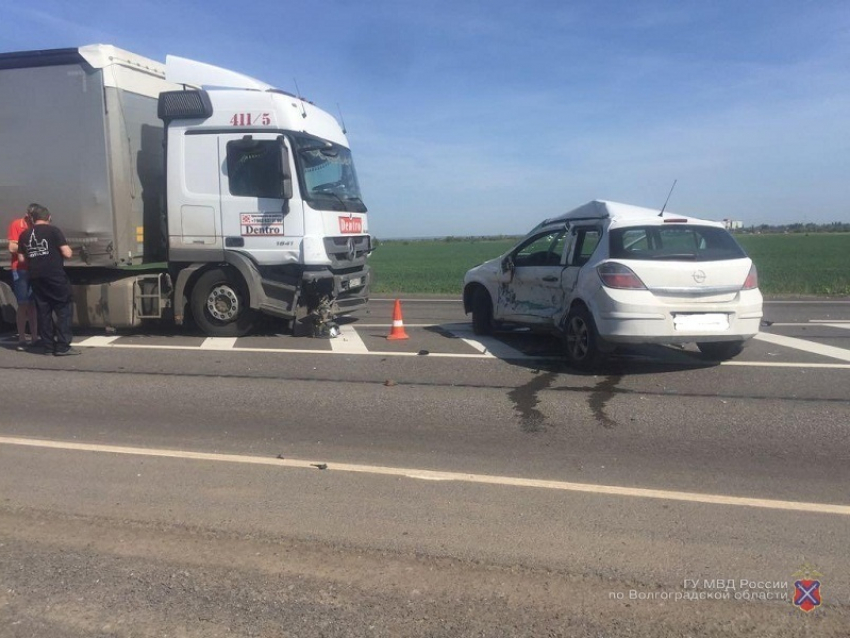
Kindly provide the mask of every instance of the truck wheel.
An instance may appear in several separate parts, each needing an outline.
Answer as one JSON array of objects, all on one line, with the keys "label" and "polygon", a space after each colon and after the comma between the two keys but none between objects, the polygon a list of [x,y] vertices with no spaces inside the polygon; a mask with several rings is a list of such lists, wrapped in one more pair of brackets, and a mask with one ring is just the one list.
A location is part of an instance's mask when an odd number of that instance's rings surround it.
[{"label": "truck wheel", "polygon": [[590,370],[596,367],[601,361],[602,356],[599,349],[598,336],[593,318],[589,311],[582,305],[571,309],[564,322],[563,331],[563,339],[566,356],[571,366],[580,370]]},{"label": "truck wheel", "polygon": [[233,337],[246,335],[253,327],[258,314],[248,306],[248,296],[241,278],[228,269],[216,268],[203,273],[194,286],[191,295],[191,305],[195,322],[202,331],[209,336],[218,337]]},{"label": "truck wheel", "polygon": [[489,293],[483,287],[477,287],[473,293],[471,308],[472,310],[472,326],[474,334],[483,336],[491,334],[493,329],[493,308],[491,299]]},{"label": "truck wheel", "polygon": [[744,342],[740,341],[724,341],[720,342],[698,342],[697,346],[703,355],[712,360],[719,361],[723,361],[731,359],[741,353],[744,347]]}]

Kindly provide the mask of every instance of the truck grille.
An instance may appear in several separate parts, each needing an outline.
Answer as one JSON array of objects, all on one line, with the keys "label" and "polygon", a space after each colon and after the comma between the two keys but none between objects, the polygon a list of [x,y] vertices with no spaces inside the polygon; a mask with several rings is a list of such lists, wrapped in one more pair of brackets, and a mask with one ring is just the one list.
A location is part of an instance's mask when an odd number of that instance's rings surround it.
[{"label": "truck grille", "polygon": [[371,249],[371,239],[369,235],[355,235],[357,236],[335,237],[324,238],[324,243],[326,251],[332,263],[331,268],[335,270],[349,268],[355,266],[362,265]]}]

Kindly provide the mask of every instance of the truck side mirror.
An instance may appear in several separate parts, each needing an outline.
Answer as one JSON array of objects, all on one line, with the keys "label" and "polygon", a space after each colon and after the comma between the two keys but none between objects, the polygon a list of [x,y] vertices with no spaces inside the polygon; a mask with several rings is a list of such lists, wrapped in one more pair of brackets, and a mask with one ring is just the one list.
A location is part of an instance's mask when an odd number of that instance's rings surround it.
[{"label": "truck side mirror", "polygon": [[281,179],[281,197],[286,200],[293,198],[293,191],[292,172],[289,157],[288,148],[282,135],[279,139],[280,143],[280,157]]}]

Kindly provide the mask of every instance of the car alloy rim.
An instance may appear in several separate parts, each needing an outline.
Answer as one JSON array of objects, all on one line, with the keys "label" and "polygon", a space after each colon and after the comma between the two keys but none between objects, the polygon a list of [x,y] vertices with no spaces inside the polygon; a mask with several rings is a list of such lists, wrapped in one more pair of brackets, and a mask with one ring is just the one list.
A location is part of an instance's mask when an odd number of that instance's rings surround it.
[{"label": "car alloy rim", "polygon": [[587,325],[578,317],[573,317],[569,322],[569,328],[567,334],[567,343],[568,349],[573,358],[578,360],[582,359],[586,356],[588,349],[588,334]]}]

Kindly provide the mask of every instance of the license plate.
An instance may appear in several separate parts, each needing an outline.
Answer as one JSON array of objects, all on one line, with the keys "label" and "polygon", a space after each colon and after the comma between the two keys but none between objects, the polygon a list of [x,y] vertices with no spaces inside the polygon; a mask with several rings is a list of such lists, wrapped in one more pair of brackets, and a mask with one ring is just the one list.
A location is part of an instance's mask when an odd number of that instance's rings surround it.
[{"label": "license plate", "polygon": [[729,327],[729,322],[728,315],[724,313],[708,313],[704,314],[678,314],[673,317],[675,331],[682,331],[709,332],[720,331],[726,331]]}]

